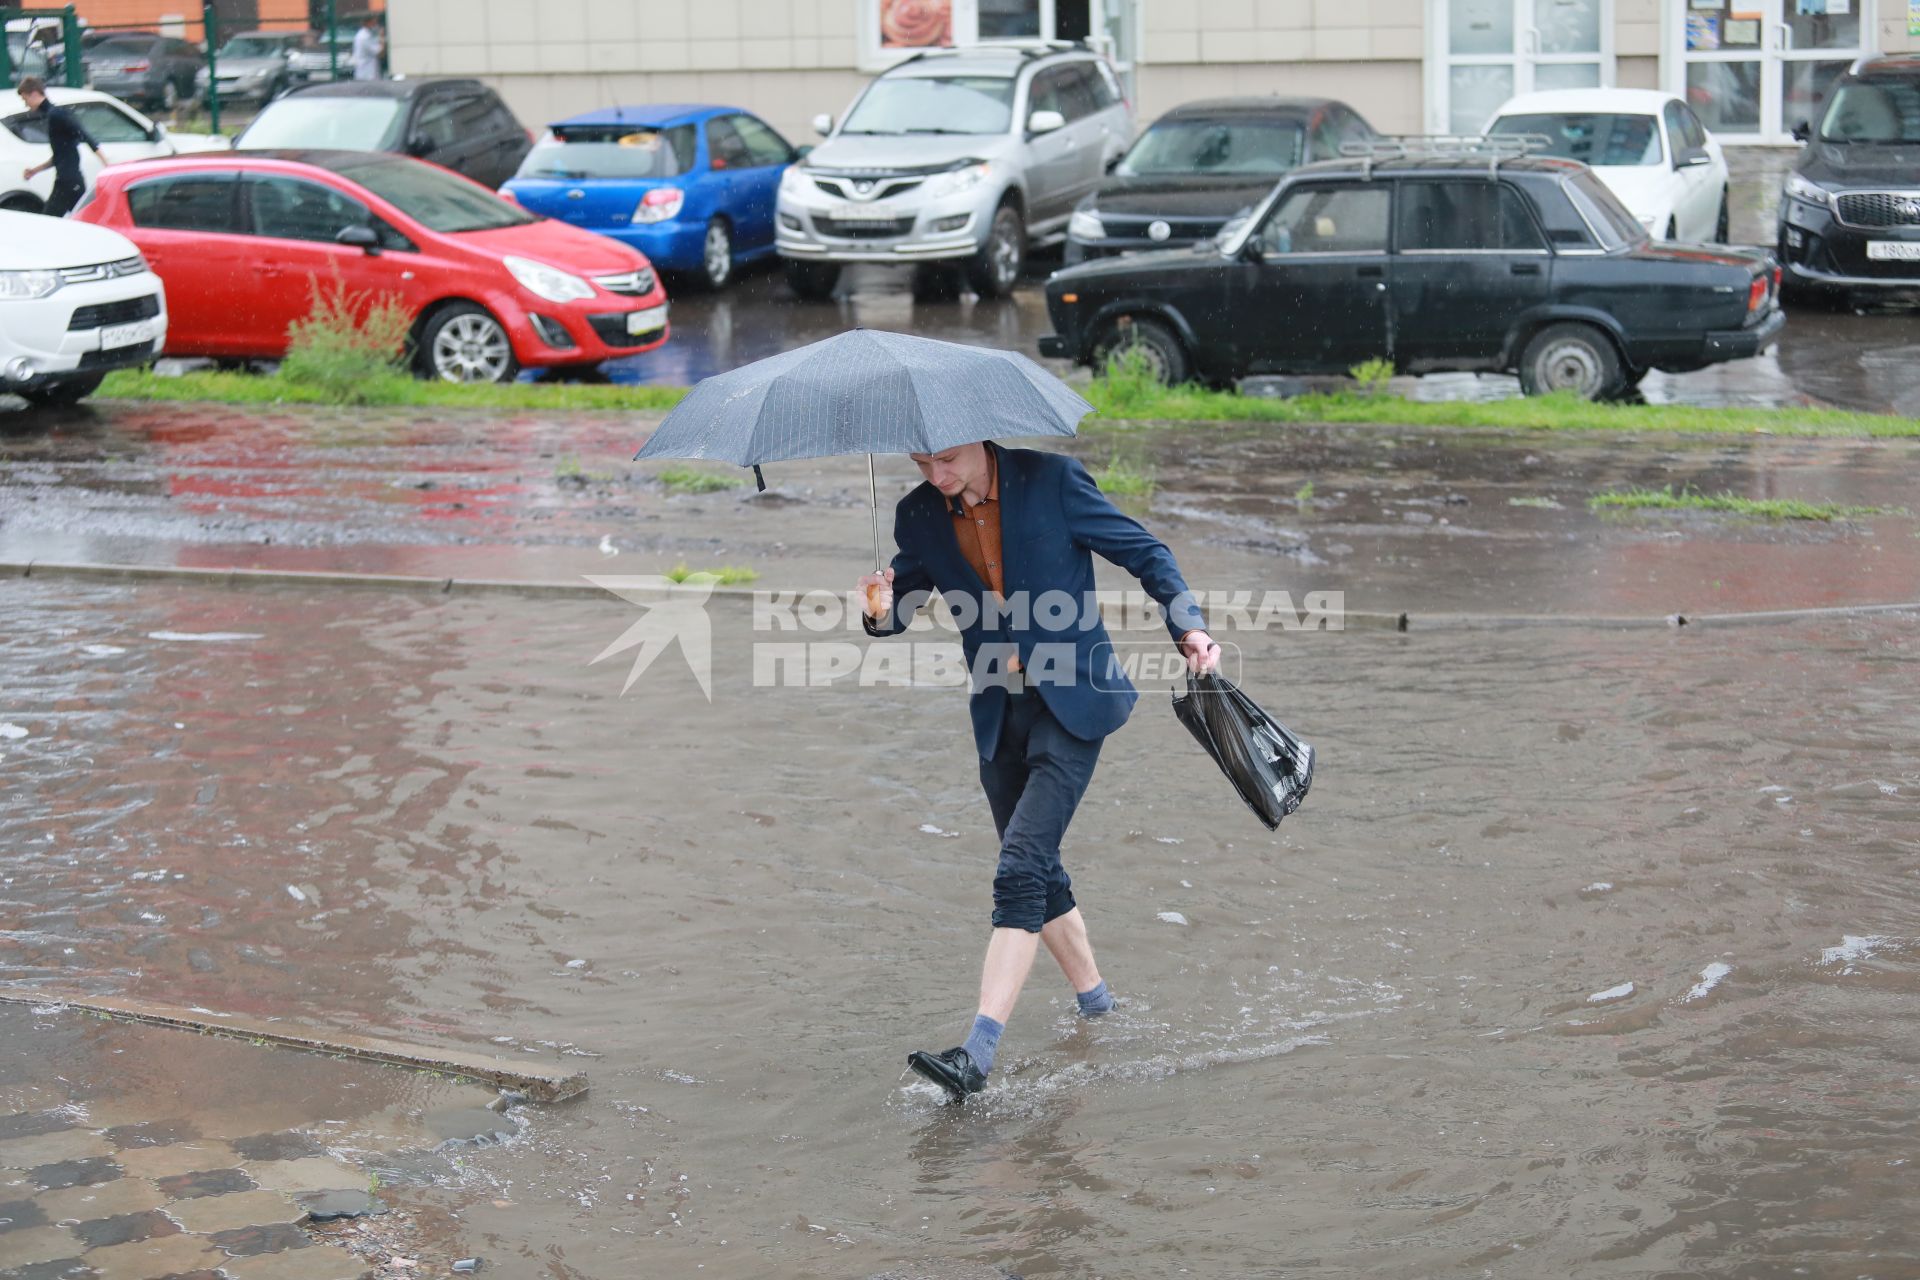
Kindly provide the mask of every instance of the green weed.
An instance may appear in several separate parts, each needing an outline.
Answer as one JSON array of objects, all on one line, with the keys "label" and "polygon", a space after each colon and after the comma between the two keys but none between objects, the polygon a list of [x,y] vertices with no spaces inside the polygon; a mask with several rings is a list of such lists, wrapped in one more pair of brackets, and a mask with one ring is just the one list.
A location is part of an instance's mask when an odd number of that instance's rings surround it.
[{"label": "green weed", "polygon": [[755,581],[759,577],[758,572],[743,566],[725,566],[712,570],[690,570],[683,561],[666,572],[665,577],[677,584],[710,582],[720,586],[742,585]]},{"label": "green weed", "polygon": [[1889,508],[1812,502],[1795,499],[1755,499],[1739,497],[1730,493],[1711,495],[1690,491],[1677,491],[1669,487],[1657,490],[1642,488],[1601,493],[1589,499],[1588,506],[1594,510],[1685,510],[1723,512],[1774,520],[1804,520],[1827,521],[1839,518],[1899,513]]},{"label": "green weed", "polygon": [[670,490],[683,493],[704,494],[729,490],[743,486],[746,482],[743,477],[684,466],[671,466],[658,473],[657,479]]}]

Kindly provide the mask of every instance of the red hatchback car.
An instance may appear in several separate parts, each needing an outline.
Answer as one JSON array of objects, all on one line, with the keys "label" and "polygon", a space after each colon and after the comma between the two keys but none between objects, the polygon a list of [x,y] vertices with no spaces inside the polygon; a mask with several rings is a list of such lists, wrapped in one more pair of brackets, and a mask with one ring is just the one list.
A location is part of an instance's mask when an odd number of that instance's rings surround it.
[{"label": "red hatchback car", "polygon": [[411,316],[417,372],[451,381],[506,381],[522,367],[586,366],[656,348],[668,338],[668,304],[646,256],[613,240],[526,212],[465,179],[419,160],[358,151],[208,152],[114,166],[100,173],[94,197],[74,216],[115,229],[133,241],[165,284],[170,316],[166,355],[270,359],[286,354],[289,326],[310,313],[317,289],[338,280],[350,291],[400,299]]}]

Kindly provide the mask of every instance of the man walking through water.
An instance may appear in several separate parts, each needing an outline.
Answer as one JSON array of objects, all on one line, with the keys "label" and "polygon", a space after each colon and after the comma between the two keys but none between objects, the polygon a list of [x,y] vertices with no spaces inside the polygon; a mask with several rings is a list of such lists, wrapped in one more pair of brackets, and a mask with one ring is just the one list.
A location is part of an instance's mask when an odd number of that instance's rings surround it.
[{"label": "man walking through water", "polygon": [[[887,570],[862,577],[868,635],[885,636],[903,631],[935,588],[956,616],[973,681],[970,709],[981,780],[1001,844],[993,889],[992,931],[982,972],[978,1010],[963,1044],[939,1053],[912,1052],[908,1065],[959,1101],[985,1087],[1002,1032],[1043,942],[1074,987],[1080,1013],[1096,1018],[1113,1007],[1061,860],[1059,844],[1090,781],[1103,740],[1126,721],[1138,696],[1119,664],[1094,602],[1093,551],[1130,572],[1166,611],[1168,628],[1192,670],[1212,670],[1220,654],[1168,548],[1112,505],[1079,462],[1059,454],[1008,449],[986,441],[913,457],[925,480],[897,504],[895,530],[898,552]],[[1064,617],[1057,608],[1062,594],[1072,602]]]},{"label": "man walking through water", "polygon": [[18,91],[23,103],[44,127],[51,152],[50,160],[25,168],[23,177],[28,181],[50,166],[55,170],[55,181],[42,212],[48,216],[63,217],[79,203],[86,191],[79,149],[82,142],[89,147],[103,166],[107,163],[96,142],[71,112],[51,102],[40,77],[28,76],[19,81]]}]

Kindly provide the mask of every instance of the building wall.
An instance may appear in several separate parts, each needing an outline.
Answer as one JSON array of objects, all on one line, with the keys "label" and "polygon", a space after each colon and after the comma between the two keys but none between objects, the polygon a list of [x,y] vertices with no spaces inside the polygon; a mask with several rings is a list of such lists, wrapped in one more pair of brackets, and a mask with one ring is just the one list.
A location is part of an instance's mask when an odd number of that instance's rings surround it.
[{"label": "building wall", "polygon": [[[184,0],[75,0],[76,14],[88,24],[97,27],[121,27],[161,32],[198,43],[204,41],[201,3]],[[256,29],[303,30],[309,26],[309,0],[216,0],[215,8],[222,37],[236,31]],[[384,0],[342,0],[341,8],[381,8]],[[30,3],[30,7],[58,7],[58,0],[49,0],[44,4]]]}]

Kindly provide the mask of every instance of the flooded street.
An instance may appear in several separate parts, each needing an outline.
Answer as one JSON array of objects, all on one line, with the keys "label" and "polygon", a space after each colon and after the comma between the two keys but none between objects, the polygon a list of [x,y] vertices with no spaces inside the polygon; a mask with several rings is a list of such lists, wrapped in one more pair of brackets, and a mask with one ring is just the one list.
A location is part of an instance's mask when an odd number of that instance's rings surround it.
[{"label": "flooded street", "polygon": [[1732,628],[1246,634],[1243,681],[1322,753],[1309,804],[1270,836],[1241,808],[1152,691],[1108,749],[1065,848],[1120,1013],[1085,1025],[1046,958],[1010,1024],[994,1088],[958,1113],[900,1077],[906,1049],[956,1036],[973,996],[993,849],[958,694],[921,688],[753,688],[748,605],[715,601],[712,703],[671,654],[620,698],[624,663],[587,664],[633,617],[621,603],[17,581],[0,588],[0,686],[5,689],[0,861],[9,917],[0,975],[585,1065],[593,1091],[568,1105],[516,1108],[523,1132],[423,1179],[461,1247],[508,1275],[864,1276],[918,1258],[987,1265],[1027,1277],[1214,1275],[1916,1277],[1920,964],[1919,629],[1912,614]]}]

